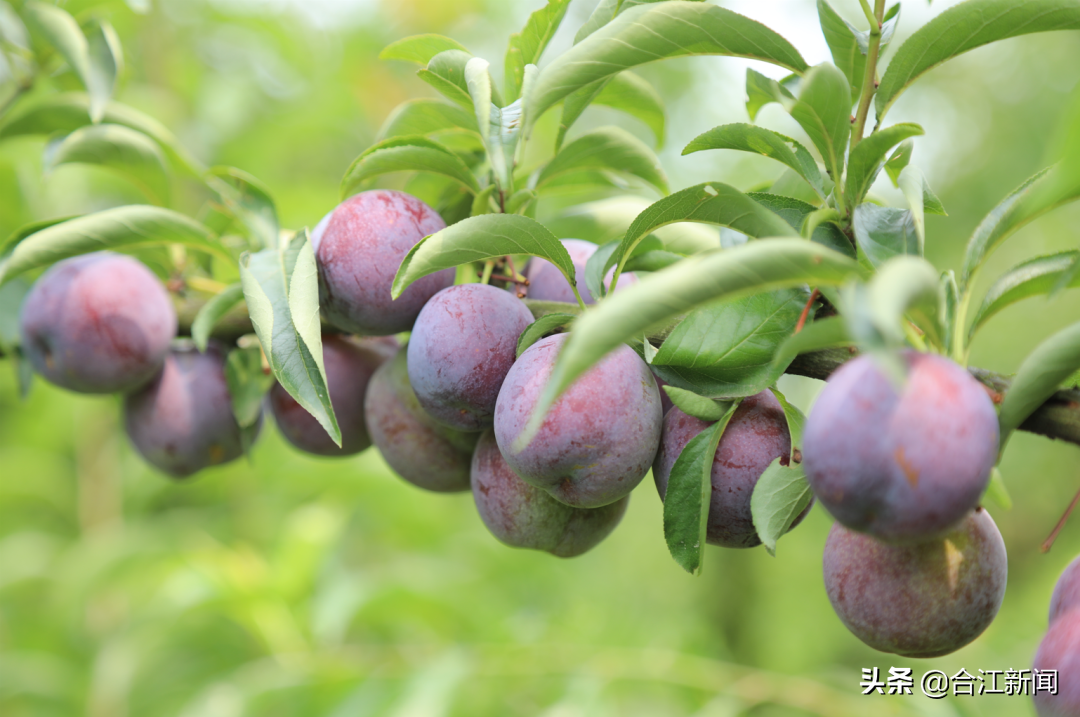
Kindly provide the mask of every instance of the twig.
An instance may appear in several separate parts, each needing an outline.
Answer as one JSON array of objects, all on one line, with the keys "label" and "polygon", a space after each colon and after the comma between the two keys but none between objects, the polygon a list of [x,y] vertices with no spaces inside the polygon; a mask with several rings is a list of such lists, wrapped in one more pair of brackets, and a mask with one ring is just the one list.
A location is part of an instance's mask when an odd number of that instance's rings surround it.
[{"label": "twig", "polygon": [[1046,553],[1050,550],[1058,535],[1064,527],[1068,519],[1080,500],[1080,489],[1078,491],[1051,533],[1048,537],[1042,544],[1040,549],[1042,553]]}]

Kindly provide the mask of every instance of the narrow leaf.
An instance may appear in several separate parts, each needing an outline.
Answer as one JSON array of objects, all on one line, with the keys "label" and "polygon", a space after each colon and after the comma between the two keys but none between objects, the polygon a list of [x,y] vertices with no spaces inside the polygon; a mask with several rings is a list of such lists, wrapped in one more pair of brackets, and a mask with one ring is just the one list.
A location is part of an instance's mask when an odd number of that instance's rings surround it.
[{"label": "narrow leaf", "polygon": [[665,385],[663,389],[676,407],[685,413],[701,420],[711,422],[720,420],[730,409],[730,402],[719,401],[701,396],[693,392],[679,388],[675,386]]},{"label": "narrow leaf", "polygon": [[711,500],[711,473],[713,462],[721,436],[737,408],[737,403],[733,403],[723,417],[690,440],[683,449],[672,468],[664,499],[664,534],[671,555],[683,569],[695,575],[700,573],[702,566],[707,522]]},{"label": "narrow leaf", "polygon": [[[473,103],[465,76],[465,67],[472,58],[471,54],[463,50],[451,49],[439,53],[430,59],[426,67],[418,71],[417,76],[429,84],[446,97],[469,110],[473,110]],[[501,100],[496,90],[492,86],[492,101],[497,105],[501,105]]]},{"label": "narrow leaf", "polygon": [[656,89],[647,81],[635,73],[628,71],[624,71],[610,78],[595,97],[593,103],[622,111],[643,122],[653,133],[658,147],[663,146],[666,120],[663,101]]},{"label": "narrow leaf", "polygon": [[758,479],[751,497],[751,509],[754,525],[759,537],[770,555],[775,556],[777,540],[789,531],[794,520],[810,503],[813,496],[801,465],[785,466],[781,465],[781,458],[776,458]]},{"label": "narrow leaf", "polygon": [[399,60],[413,62],[422,65],[427,65],[431,59],[440,53],[449,50],[454,50],[469,53],[465,47],[452,38],[436,34],[422,34],[404,38],[394,42],[383,49],[379,56],[380,60]]},{"label": "narrow leaf", "polygon": [[262,362],[262,353],[258,346],[246,348],[237,348],[230,351],[226,361],[226,381],[231,400],[234,415],[242,430],[256,425],[262,412],[263,399],[274,383],[274,375],[264,373]]},{"label": "narrow leaf", "polygon": [[747,195],[781,217],[802,237],[809,233],[811,241],[821,244],[853,258],[857,256],[851,241],[841,230],[834,220],[836,213],[830,208],[818,209],[813,205],[792,197],[761,192],[752,192]]},{"label": "narrow leaf", "polygon": [[865,73],[866,53],[861,51],[856,30],[848,23],[824,0],[818,0],[817,6],[821,28],[835,64],[844,74],[850,83],[852,97],[857,97],[861,91]]},{"label": "narrow leaf", "polygon": [[845,195],[848,202],[853,206],[857,206],[864,199],[880,170],[890,149],[908,138],[924,134],[923,128],[913,123],[902,123],[875,132],[858,143],[850,154],[847,171]]},{"label": "narrow leaf", "polygon": [[647,275],[636,285],[612,294],[580,317],[563,348],[529,424],[518,440],[521,447],[529,443],[555,399],[579,376],[598,360],[625,341],[639,336],[652,327],[706,303],[807,284],[818,286],[836,286],[862,273],[856,262],[836,252],[799,238],[753,242],[731,249],[694,255],[665,270]]},{"label": "narrow leaf", "polygon": [[901,323],[905,314],[910,313],[922,319],[916,322],[928,333],[928,337],[940,346],[943,342],[943,332],[940,325],[940,278],[936,269],[928,262],[920,257],[906,256],[897,256],[881,265],[869,286],[869,309],[871,318],[878,332],[895,347],[903,344],[905,336]]},{"label": "narrow leaf", "polygon": [[922,74],[953,57],[995,41],[1032,33],[1080,28],[1080,3],[1076,0],[968,0],[945,11],[925,24],[903,43],[887,67],[876,95],[876,114],[880,120],[903,91]]},{"label": "narrow leaf", "polygon": [[216,167],[207,172],[207,184],[216,191],[228,213],[245,227],[258,248],[278,247],[280,227],[275,203],[268,189],[252,175],[232,167]]},{"label": "narrow leaf", "polygon": [[801,125],[817,148],[834,181],[839,182],[843,174],[844,158],[851,129],[850,112],[852,104],[850,86],[842,72],[828,62],[813,67],[803,79],[798,99],[788,108],[791,115]]},{"label": "narrow leaf", "polygon": [[101,122],[106,104],[112,88],[103,87],[92,69],[89,44],[78,23],[67,11],[55,6],[36,1],[27,3],[24,9],[24,16],[30,30],[45,39],[67,63],[83,84],[90,96],[89,116],[94,123]]},{"label": "narrow leaf", "polygon": [[806,420],[805,414],[796,406],[788,401],[785,395],[774,386],[770,390],[777,399],[783,409],[790,437],[791,447],[789,459],[793,465],[799,462],[803,444],[803,436]]},{"label": "narrow leaf", "polygon": [[1070,277],[1067,288],[1080,288],[1080,275],[1072,271],[1080,265],[1080,251],[1069,251],[1052,255],[1033,258],[1016,266],[1001,276],[989,289],[970,327],[969,336],[973,336],[978,329],[993,316],[1008,306],[1031,296],[1050,294],[1059,284],[1063,277]]},{"label": "narrow leaf", "polygon": [[850,345],[854,342],[842,317],[831,317],[814,321],[805,325],[801,331],[790,336],[780,344],[773,357],[771,373],[774,382],[783,374],[794,359],[801,354]]},{"label": "narrow leaf", "polygon": [[525,66],[538,64],[540,58],[565,16],[570,0],[549,0],[544,7],[532,13],[522,31],[511,35],[505,59],[506,91],[508,102],[517,99],[521,94]]},{"label": "narrow leaf", "polygon": [[459,132],[474,135],[478,133],[474,112],[464,110],[460,106],[434,99],[413,99],[398,105],[388,118],[379,132],[379,140],[405,136],[426,136],[441,132]]},{"label": "narrow leaf", "polygon": [[525,216],[504,214],[488,214],[467,219],[427,237],[414,246],[402,261],[392,285],[392,297],[396,299],[414,281],[431,273],[463,264],[509,255],[520,254],[543,257],[558,267],[576,291],[575,268],[568,252],[555,236],[541,224]]},{"label": "narrow leaf", "polygon": [[472,192],[479,192],[478,182],[467,165],[456,155],[437,142],[420,136],[408,136],[388,139],[371,146],[356,159],[345,173],[341,186],[342,198],[347,197],[356,192],[367,180],[384,174],[401,171],[422,171],[435,173],[451,178]]},{"label": "narrow leaf", "polygon": [[327,389],[318,312],[318,281],[314,253],[305,230],[298,234],[285,247],[244,254],[240,260],[240,272],[244,295],[254,327],[274,376],[286,391],[319,422],[337,445],[341,446],[341,435]]},{"label": "narrow leaf", "polygon": [[531,346],[541,339],[563,328],[570,326],[577,316],[573,314],[557,313],[550,313],[539,318],[522,332],[518,338],[516,349],[516,356],[518,357]]},{"label": "narrow leaf", "polygon": [[212,332],[218,321],[244,299],[243,288],[239,282],[227,287],[204,304],[196,316],[191,327],[192,338],[200,352],[205,352]]},{"label": "narrow leaf", "polygon": [[564,146],[559,152],[544,168],[537,179],[537,188],[564,174],[585,169],[602,169],[623,172],[642,179],[666,194],[668,190],[667,179],[655,154],[642,142],[626,131],[616,127],[604,127],[585,134]]},{"label": "narrow leaf", "polygon": [[755,121],[757,113],[766,105],[774,102],[785,104],[795,102],[795,97],[783,83],[769,78],[754,70],[748,68],[746,77],[747,109],[751,121]]},{"label": "narrow leaf", "polygon": [[767,129],[748,124],[737,123],[720,126],[698,136],[687,145],[682,152],[683,156],[699,151],[710,149],[732,149],[755,153],[774,159],[788,166],[806,181],[823,200],[825,198],[820,171],[816,162],[807,150],[795,140]]},{"label": "narrow leaf", "polygon": [[913,154],[914,142],[911,138],[901,143],[886,162],[884,168],[891,180],[894,186],[898,187],[899,176],[901,172],[909,163]]},{"label": "narrow leaf", "polygon": [[160,146],[145,134],[121,125],[101,124],[83,127],[74,131],[55,146],[49,158],[51,167],[71,163],[93,164],[117,172],[136,184],[153,202],[160,204],[167,203],[169,196],[169,177],[165,158]]},{"label": "narrow leaf", "polygon": [[230,263],[234,260],[225,249],[211,238],[209,231],[200,223],[174,211],[154,206],[128,205],[81,217],[51,226],[27,237],[16,245],[0,269],[0,284],[32,269],[50,265],[62,259],[105,249],[118,249],[144,245],[181,244],[210,253]]},{"label": "narrow leaf", "polygon": [[876,267],[893,257],[901,255],[920,255],[920,244],[912,214],[909,210],[904,210],[864,203],[855,208],[853,226],[855,237],[862,259],[871,266]]},{"label": "narrow leaf", "polygon": [[1027,418],[1058,390],[1059,385],[1080,368],[1080,323],[1076,323],[1051,336],[1036,347],[1024,360],[1002,402],[999,414],[1000,443],[1002,452],[1009,437]]},{"label": "narrow leaf", "polygon": [[630,8],[554,60],[543,72],[533,93],[529,127],[547,110],[576,90],[629,68],[669,57],[710,54],[746,57],[774,63],[799,73],[808,67],[794,46],[763,25],[731,11],[707,3],[674,0]]},{"label": "narrow leaf", "polygon": [[88,46],[89,72],[89,80],[86,84],[91,100],[91,115],[94,122],[100,122],[104,114],[106,105],[115,92],[118,77],[123,67],[123,55],[120,39],[110,23],[99,20],[93,20],[86,29],[86,35]]}]

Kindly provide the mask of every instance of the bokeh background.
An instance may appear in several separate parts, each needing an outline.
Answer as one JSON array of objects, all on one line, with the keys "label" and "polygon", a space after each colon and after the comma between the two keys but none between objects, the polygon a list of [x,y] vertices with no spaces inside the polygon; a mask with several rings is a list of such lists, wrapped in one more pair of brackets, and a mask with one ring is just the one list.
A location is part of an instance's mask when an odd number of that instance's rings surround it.
[{"label": "bokeh background", "polygon": [[[176,484],[143,465],[123,438],[116,399],[73,397],[38,381],[21,402],[9,366],[0,367],[0,714],[5,717],[476,716],[557,716],[1032,715],[1028,698],[999,696],[947,698],[860,696],[861,668],[967,671],[1027,668],[1046,625],[1046,608],[1057,573],[1080,551],[1080,518],[1067,527],[1049,555],[1040,546],[1080,484],[1080,448],[1025,434],[1013,437],[1001,468],[1016,507],[992,510],[1011,555],[1008,590],[998,619],[975,644],[947,657],[916,661],[872,652],[846,631],[829,607],[821,579],[821,552],[831,519],[818,507],[771,559],[764,551],[709,550],[703,576],[689,577],[669,558],[662,536],[661,507],[650,478],[637,490],[621,528],[595,550],[573,561],[503,547],[479,523],[470,495],[427,495],[392,475],[374,450],[350,460],[319,460],[293,452],[268,425],[251,458]],[[378,51],[394,39],[424,31],[452,35],[499,70],[507,38],[541,0],[67,0],[66,10],[107,16],[120,31],[128,62],[118,97],[166,123],[202,161],[244,168],[271,187],[286,227],[312,225],[336,203],[340,176],[399,101],[432,93],[404,63],[378,61]],[[928,255],[940,268],[958,267],[964,244],[981,217],[1014,187],[1050,161],[1080,75],[1080,34],[1056,33],[1012,40],[970,53],[929,74],[900,100],[888,121],[919,121],[928,135],[917,140],[915,157],[950,214],[928,218]],[[777,69],[724,57],[673,60],[642,70],[668,101],[668,133],[661,157],[675,189],[714,178],[747,190],[779,176],[778,164],[728,151],[678,156],[691,137],[723,122],[746,121],[743,84],[747,65],[776,77]],[[0,143],[0,237],[31,221],[142,201],[123,181],[93,168],[64,166],[43,177],[41,139],[19,138]],[[1038,341],[1080,317],[1076,294],[1029,300],[996,316],[974,345],[972,364],[1009,373]],[[1045,216],[1013,237],[983,271],[984,282],[1026,257],[1078,247],[1079,207]],[[719,2],[763,21],[793,41],[811,64],[829,59],[811,0]],[[894,44],[954,2],[907,0]],[[595,0],[576,0],[548,57],[567,47]],[[652,143],[644,124],[595,107],[576,129],[616,122]],[[806,410],[822,384],[785,376],[781,387]],[[758,116],[763,125],[800,138],[798,126],[775,105]],[[856,24],[861,17],[856,0],[833,0],[834,7]],[[886,180],[875,189],[885,201],[899,201]]]}]

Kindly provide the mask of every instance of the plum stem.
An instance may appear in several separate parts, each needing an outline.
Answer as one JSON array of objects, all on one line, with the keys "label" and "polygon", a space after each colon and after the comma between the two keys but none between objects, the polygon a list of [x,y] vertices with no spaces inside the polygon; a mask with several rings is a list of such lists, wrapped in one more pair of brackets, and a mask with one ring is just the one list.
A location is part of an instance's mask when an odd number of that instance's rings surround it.
[{"label": "plum stem", "polygon": [[805,305],[792,334],[798,334],[804,327],[809,315],[809,313],[814,303],[820,295],[819,289],[815,287]]}]

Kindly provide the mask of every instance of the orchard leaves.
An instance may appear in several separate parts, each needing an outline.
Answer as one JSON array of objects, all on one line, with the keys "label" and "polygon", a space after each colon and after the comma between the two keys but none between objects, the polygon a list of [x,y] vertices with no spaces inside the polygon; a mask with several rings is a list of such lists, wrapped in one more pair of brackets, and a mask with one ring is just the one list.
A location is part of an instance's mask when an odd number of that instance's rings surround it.
[{"label": "orchard leaves", "polygon": [[682,152],[683,156],[696,152],[709,149],[731,149],[760,154],[776,160],[788,166],[807,182],[819,197],[825,198],[821,174],[816,162],[807,150],[795,140],[770,130],[748,124],[730,124],[717,127],[697,137],[686,146]]},{"label": "orchard leaves", "polygon": [[999,416],[1002,452],[1009,437],[1021,424],[1055,393],[1062,384],[1080,368],[1080,322],[1069,326],[1048,338],[1033,350],[1022,363],[1001,405]]},{"label": "orchard leaves", "polygon": [[241,284],[252,322],[264,353],[274,375],[285,390],[320,423],[337,445],[341,446],[341,434],[329,396],[323,359],[319,310],[318,278],[314,251],[305,230],[279,249],[267,249],[254,253],[245,253],[240,260]]}]

